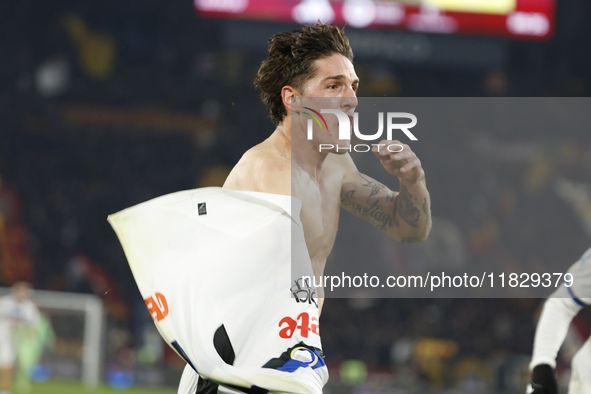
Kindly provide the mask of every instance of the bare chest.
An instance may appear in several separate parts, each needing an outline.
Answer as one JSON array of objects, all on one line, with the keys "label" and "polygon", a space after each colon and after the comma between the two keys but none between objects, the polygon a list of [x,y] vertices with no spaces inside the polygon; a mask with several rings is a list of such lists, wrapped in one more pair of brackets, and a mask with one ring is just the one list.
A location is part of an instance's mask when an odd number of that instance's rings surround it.
[{"label": "bare chest", "polygon": [[336,179],[321,179],[320,182],[310,182],[305,189],[305,196],[302,202],[302,210],[300,216],[303,226],[306,242],[315,274],[322,274],[326,260],[331,251],[334,244],[338,226],[340,210],[340,195],[341,183]]}]

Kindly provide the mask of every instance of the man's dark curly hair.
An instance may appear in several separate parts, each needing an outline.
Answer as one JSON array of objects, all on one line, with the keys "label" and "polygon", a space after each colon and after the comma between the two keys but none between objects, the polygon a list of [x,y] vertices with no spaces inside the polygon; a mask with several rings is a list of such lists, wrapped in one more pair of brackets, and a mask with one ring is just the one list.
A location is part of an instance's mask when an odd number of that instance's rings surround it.
[{"label": "man's dark curly hair", "polygon": [[261,90],[260,97],[270,111],[270,117],[275,125],[279,125],[287,113],[281,97],[281,89],[288,84],[301,92],[307,80],[313,77],[315,73],[314,61],[338,53],[353,61],[353,53],[343,29],[333,25],[319,23],[312,25],[306,25],[297,30],[275,34],[268,40],[268,57],[262,62],[254,83]]}]

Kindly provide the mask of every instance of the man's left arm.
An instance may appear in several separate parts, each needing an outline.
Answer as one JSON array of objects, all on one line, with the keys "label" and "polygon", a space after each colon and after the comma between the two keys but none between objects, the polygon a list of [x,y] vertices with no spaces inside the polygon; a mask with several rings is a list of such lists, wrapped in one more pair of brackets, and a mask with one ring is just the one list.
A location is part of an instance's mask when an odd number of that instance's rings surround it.
[{"label": "man's left arm", "polygon": [[[341,192],[341,206],[356,215],[366,220],[382,230],[393,238],[403,242],[420,242],[426,240],[431,228],[431,216],[430,197],[426,185],[424,171],[418,158],[408,145],[395,141],[382,141],[371,150],[381,162],[386,171],[399,179],[400,191],[396,192],[379,182],[368,176],[359,172],[348,154],[343,158],[345,170]],[[391,152],[386,148],[391,145],[393,151],[403,149],[399,152]]]}]

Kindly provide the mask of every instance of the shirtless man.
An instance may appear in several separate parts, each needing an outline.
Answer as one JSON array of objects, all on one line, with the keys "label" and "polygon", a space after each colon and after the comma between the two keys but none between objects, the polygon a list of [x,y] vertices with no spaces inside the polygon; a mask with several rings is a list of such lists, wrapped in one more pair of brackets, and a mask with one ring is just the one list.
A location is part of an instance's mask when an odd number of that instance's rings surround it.
[{"label": "shirtless man", "polygon": [[[372,150],[387,172],[399,179],[401,191],[397,192],[359,172],[345,148],[349,140],[338,141],[338,127],[330,122],[326,133],[314,133],[312,140],[307,140],[305,123],[310,117],[302,112],[302,101],[310,97],[335,101],[339,109],[351,116],[357,104],[356,92],[359,82],[352,62],[353,54],[344,32],[335,26],[318,23],[295,31],[276,34],[269,41],[269,57],[262,62],[255,84],[261,91],[261,98],[270,110],[270,116],[276,128],[269,138],[247,151],[230,173],[223,187],[229,189],[290,195],[302,201],[301,219],[314,273],[317,277],[323,274],[326,261],[335,241],[341,207],[368,221],[385,232],[394,239],[404,242],[419,242],[427,239],[431,226],[430,199],[421,162],[409,146],[398,141],[380,141]],[[386,147],[391,144],[402,145],[403,151],[391,154]],[[333,144],[333,151],[318,150],[320,143]],[[391,151],[400,150],[398,146]]]},{"label": "shirtless man", "polygon": [[[339,140],[339,128],[335,116],[327,116],[325,130],[317,130],[309,141],[306,126],[310,116],[305,113],[309,109],[339,109],[351,117],[357,104],[356,92],[359,82],[352,63],[353,53],[342,30],[334,26],[318,23],[293,32],[275,34],[269,41],[269,54],[260,67],[255,83],[261,90],[261,98],[268,107],[276,129],[266,140],[247,151],[228,176],[223,188],[231,190],[260,192],[295,197],[303,203],[300,215],[306,244],[315,276],[323,275],[326,261],[335,241],[341,206],[368,221],[397,240],[405,242],[417,242],[426,239],[431,228],[430,201],[420,161],[408,146],[397,141],[381,141],[374,149],[374,153],[388,172],[400,180],[400,192],[396,192],[358,171],[346,149],[350,146],[350,139]],[[179,394],[200,394],[241,392],[199,376],[191,366],[186,365],[178,390]],[[318,393],[318,384],[326,384],[325,366],[322,362],[309,376],[303,368],[301,377],[287,374],[284,379],[310,379],[305,387]],[[253,334],[251,338],[228,338],[227,342],[236,350],[236,367],[241,368],[261,366],[247,364],[245,360],[245,341],[265,342]],[[298,363],[312,361],[292,354],[293,350],[279,355],[273,352],[273,360],[281,360],[284,356]],[[265,339],[269,345],[261,345],[268,349],[275,340],[281,340],[276,347],[283,349],[297,344],[274,337]],[[320,294],[319,309],[314,311],[312,319],[317,317],[323,304],[322,289],[318,289]],[[319,148],[320,144],[335,146],[332,152]],[[281,323],[270,323],[275,330],[286,327]],[[303,341],[308,350],[322,350]],[[396,145],[394,154],[388,151],[388,145]],[[297,334],[296,341],[308,338]],[[225,353],[221,346],[217,354]]]}]

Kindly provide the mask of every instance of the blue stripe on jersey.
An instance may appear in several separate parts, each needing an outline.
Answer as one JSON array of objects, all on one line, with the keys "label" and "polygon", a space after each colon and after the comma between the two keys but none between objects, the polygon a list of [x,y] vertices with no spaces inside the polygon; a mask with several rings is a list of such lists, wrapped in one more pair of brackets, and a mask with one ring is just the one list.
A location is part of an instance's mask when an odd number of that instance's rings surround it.
[{"label": "blue stripe on jersey", "polygon": [[176,340],[171,343],[171,345],[183,359],[186,362],[191,366],[196,373],[198,373],[197,369],[196,368],[181,346],[180,346]]},{"label": "blue stripe on jersey", "polygon": [[301,348],[306,350],[312,354],[313,358],[311,361],[307,362],[294,359],[291,359],[282,366],[276,369],[280,371],[287,372],[291,373],[295,371],[299,368],[312,367],[310,368],[315,369],[320,368],[326,366],[323,358],[317,351],[305,348]]},{"label": "blue stripe on jersey", "polygon": [[569,294],[573,300],[576,304],[582,307],[584,307],[589,306],[583,302],[576,297],[572,291],[570,287],[567,287],[567,292],[568,290]]}]

